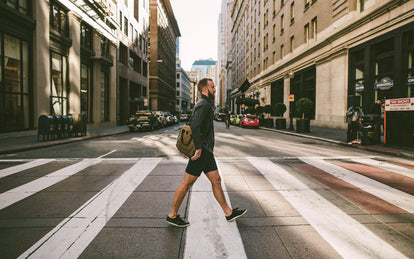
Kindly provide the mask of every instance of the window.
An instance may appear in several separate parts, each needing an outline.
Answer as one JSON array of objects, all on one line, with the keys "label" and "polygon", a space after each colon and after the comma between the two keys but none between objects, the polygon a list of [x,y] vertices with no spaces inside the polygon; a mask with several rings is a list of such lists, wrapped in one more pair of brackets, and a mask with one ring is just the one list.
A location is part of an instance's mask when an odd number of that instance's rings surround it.
[{"label": "window", "polygon": [[134,16],[137,21],[139,21],[139,0],[134,0]]},{"label": "window", "polygon": [[178,88],[180,88],[180,83],[178,81],[176,84],[177,89]]},{"label": "window", "polygon": [[276,0],[273,0],[273,15],[276,15]]},{"label": "window", "polygon": [[122,17],[123,19],[122,13],[120,10],[119,15],[119,22],[121,32],[123,29],[122,27],[123,23],[122,21],[123,21]]},{"label": "window", "polygon": [[312,19],[311,23],[312,37],[315,42],[317,39],[317,17],[313,18],[315,19]]},{"label": "window", "polygon": [[11,7],[15,9],[21,13],[26,14],[24,15],[29,15],[29,8],[32,3],[31,4],[31,0],[29,3],[29,0],[3,0],[7,5],[7,6]]},{"label": "window", "polygon": [[90,122],[92,121],[92,100],[93,102],[91,87],[91,66],[87,64],[82,64],[81,67],[81,94],[80,98],[81,104],[81,114],[87,116],[87,120]]},{"label": "window", "polygon": [[50,5],[50,27],[57,32],[65,36],[68,36],[68,25],[67,10],[66,10],[61,7],[56,3],[53,0]]},{"label": "window", "polygon": [[273,28],[273,42],[275,42],[276,36],[276,26],[274,23]]},{"label": "window", "polygon": [[284,30],[284,14],[282,14],[280,19],[281,31],[280,33],[283,34]]},{"label": "window", "polygon": [[283,59],[284,55],[284,47],[283,43],[280,47],[280,58]]},{"label": "window", "polygon": [[29,43],[8,35],[0,33],[0,132],[8,132],[27,129],[30,127],[30,123],[29,118],[31,109],[29,101],[32,97],[30,92],[29,63]]},{"label": "window", "polygon": [[309,41],[309,23],[305,25],[304,28],[304,42],[307,44]]},{"label": "window", "polygon": [[101,66],[101,94],[100,98],[101,104],[101,121],[109,121],[109,98],[110,94],[109,87],[109,67],[105,66]]},{"label": "window", "polygon": [[366,9],[364,8],[365,6],[365,0],[359,0],[359,8],[360,12],[362,12]]},{"label": "window", "polygon": [[276,53],[277,52],[273,51],[272,56],[272,63],[273,65],[276,61]]},{"label": "window", "polygon": [[92,50],[93,46],[93,37],[92,28],[87,24],[83,22],[81,24],[81,46],[89,50]]},{"label": "window", "polygon": [[67,57],[51,51],[50,59],[51,71],[51,89],[50,94],[51,92],[50,100],[51,104],[50,105],[51,111],[49,112],[53,115],[67,115],[68,101],[68,70]]},{"label": "window", "polygon": [[258,57],[260,57],[261,48],[261,44],[259,42],[258,47]]},{"label": "window", "polygon": [[125,16],[124,18],[124,33],[127,37],[128,35],[128,30],[129,32],[128,28],[128,23],[129,25],[128,20]]},{"label": "window", "polygon": [[290,41],[290,52],[293,52],[295,48],[295,41],[294,36],[291,36]]},{"label": "window", "polygon": [[306,0],[304,1],[305,7],[304,5],[305,11],[308,7],[309,9],[310,4],[310,0]]},{"label": "window", "polygon": [[180,92],[178,91],[176,91],[176,96],[180,96]]},{"label": "window", "polygon": [[295,22],[294,21],[295,12],[294,11],[295,2],[292,2],[290,6],[290,11],[291,23]]}]

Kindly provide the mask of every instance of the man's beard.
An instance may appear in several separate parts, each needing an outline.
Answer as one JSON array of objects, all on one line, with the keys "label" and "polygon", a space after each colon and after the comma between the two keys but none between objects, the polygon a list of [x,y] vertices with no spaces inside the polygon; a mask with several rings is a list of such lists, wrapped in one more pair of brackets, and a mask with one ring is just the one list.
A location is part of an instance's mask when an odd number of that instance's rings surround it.
[{"label": "man's beard", "polygon": [[213,100],[215,99],[215,94],[214,94],[209,91],[208,92],[208,97]]}]

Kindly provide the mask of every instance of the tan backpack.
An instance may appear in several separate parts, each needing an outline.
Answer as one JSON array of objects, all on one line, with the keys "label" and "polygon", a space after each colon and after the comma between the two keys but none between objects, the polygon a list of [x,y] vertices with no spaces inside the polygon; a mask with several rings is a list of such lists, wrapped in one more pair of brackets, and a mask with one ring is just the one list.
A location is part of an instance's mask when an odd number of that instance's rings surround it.
[{"label": "tan backpack", "polygon": [[186,124],[185,126],[184,124],[180,130],[177,140],[176,146],[179,151],[186,156],[190,158],[195,155],[195,147],[191,129],[190,125]]}]

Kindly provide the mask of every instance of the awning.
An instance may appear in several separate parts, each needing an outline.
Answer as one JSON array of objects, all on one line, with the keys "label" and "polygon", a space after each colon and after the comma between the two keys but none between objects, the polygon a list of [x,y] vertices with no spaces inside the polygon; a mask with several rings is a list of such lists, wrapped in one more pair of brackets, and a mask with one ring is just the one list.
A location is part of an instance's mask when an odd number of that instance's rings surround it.
[{"label": "awning", "polygon": [[260,101],[256,99],[248,98],[239,98],[236,100],[236,104],[240,105],[243,104],[247,106],[253,106],[257,104],[259,105],[260,103]]},{"label": "awning", "polygon": [[247,77],[246,79],[239,88],[239,91],[243,93],[246,92],[251,85],[248,80]]}]

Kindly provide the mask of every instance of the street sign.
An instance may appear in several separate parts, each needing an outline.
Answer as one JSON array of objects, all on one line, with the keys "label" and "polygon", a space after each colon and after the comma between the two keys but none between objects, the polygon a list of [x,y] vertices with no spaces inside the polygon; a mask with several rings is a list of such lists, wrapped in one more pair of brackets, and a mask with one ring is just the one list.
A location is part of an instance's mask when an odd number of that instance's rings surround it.
[{"label": "street sign", "polygon": [[294,102],[294,94],[290,94],[288,97],[289,102]]},{"label": "street sign", "polygon": [[389,99],[385,100],[385,110],[388,111],[414,111],[414,98],[400,98],[398,99]]}]

